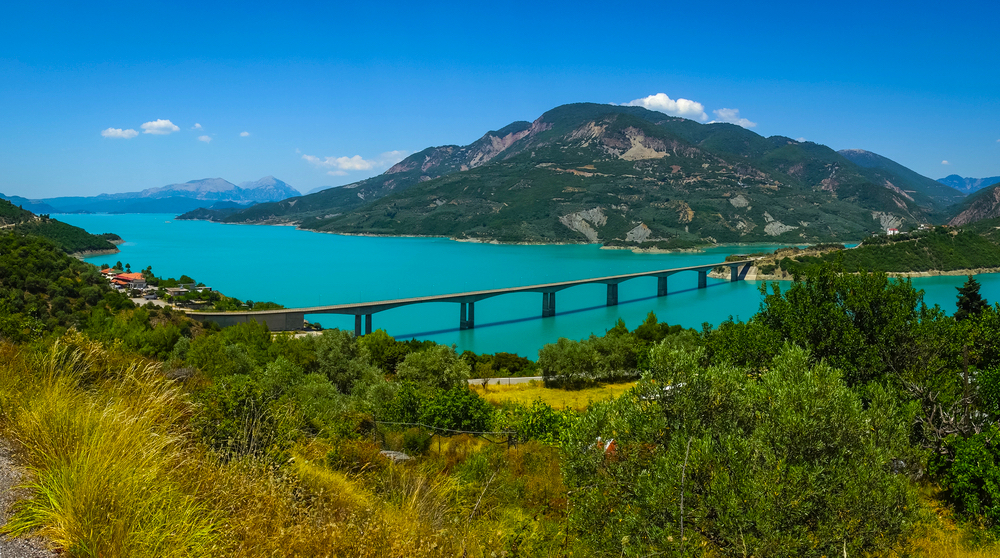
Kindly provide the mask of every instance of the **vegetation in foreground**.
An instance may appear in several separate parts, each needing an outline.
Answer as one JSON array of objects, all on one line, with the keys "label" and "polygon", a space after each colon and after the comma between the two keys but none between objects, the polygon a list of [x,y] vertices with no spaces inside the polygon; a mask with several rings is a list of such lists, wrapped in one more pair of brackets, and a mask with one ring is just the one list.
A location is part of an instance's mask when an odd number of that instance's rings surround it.
[{"label": "vegetation in foreground", "polygon": [[[4,341],[0,342],[0,433],[13,440],[30,472],[29,497],[4,529],[14,535],[39,532],[70,556],[341,556],[650,556],[830,556],[834,555],[937,556],[958,547],[969,556],[995,552],[994,537],[1000,530],[1000,493],[993,489],[1000,470],[996,420],[1000,415],[1000,307],[984,303],[971,282],[961,293],[958,319],[926,305],[911,285],[879,274],[852,275],[821,267],[784,289],[775,285],[763,292],[761,311],[747,322],[728,322],[696,332],[658,324],[653,316],[632,331],[619,323],[604,336],[549,345],[536,364],[550,386],[584,391],[607,381],[636,381],[635,386],[612,400],[597,398],[584,409],[554,407],[541,399],[492,403],[469,389],[470,359],[443,345],[399,342],[383,333],[359,338],[335,329],[313,337],[276,336],[254,323],[220,330],[199,327],[176,313],[137,307],[95,283],[97,298],[80,295],[90,276],[59,251],[45,252],[43,242],[22,249],[43,251],[50,265],[32,268],[47,287],[64,279],[80,283],[77,296],[64,295],[75,313],[53,313],[51,292],[32,294],[36,309],[4,310]],[[28,273],[3,275],[5,297],[26,291]],[[412,459],[394,462],[382,450],[404,451]],[[43,324],[35,329],[15,327],[30,318]]]}]

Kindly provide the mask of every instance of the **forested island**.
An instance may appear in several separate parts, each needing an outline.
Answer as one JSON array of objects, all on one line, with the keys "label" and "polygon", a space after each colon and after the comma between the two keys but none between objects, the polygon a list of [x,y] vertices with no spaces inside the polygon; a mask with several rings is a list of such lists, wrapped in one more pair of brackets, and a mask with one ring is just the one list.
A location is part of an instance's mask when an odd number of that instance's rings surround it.
[{"label": "forested island", "polygon": [[[198,323],[177,310],[134,305],[92,266],[70,257],[49,239],[0,231],[0,433],[28,474],[24,496],[4,530],[13,537],[37,533],[71,556],[363,555],[394,556],[651,556],[887,556],[990,555],[1000,528],[1000,494],[992,480],[1000,477],[1000,307],[982,299],[972,278],[957,294],[955,311],[923,305],[921,292],[882,273],[844,273],[823,259],[802,267],[791,284],[762,286],[760,311],[746,322],[730,321],[696,331],[659,323],[653,315],[631,328],[621,321],[601,336],[546,345],[534,363],[516,355],[477,355],[430,342],[400,341],[380,331],[359,338],[337,329],[310,336],[276,335],[253,323],[223,329]],[[539,373],[545,386],[496,387],[469,378]]]}]

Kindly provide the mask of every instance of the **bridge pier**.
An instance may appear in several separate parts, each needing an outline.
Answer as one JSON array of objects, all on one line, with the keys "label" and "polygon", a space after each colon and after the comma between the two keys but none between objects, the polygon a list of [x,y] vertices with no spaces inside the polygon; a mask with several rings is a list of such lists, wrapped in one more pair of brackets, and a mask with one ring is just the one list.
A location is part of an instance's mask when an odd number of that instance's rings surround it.
[{"label": "bridge pier", "polygon": [[618,283],[611,284],[610,282],[607,286],[607,306],[614,306],[618,305]]},{"label": "bridge pier", "polygon": [[357,338],[361,337],[362,333],[362,315],[356,313],[355,318],[355,337]]},{"label": "bridge pier", "polygon": [[372,332],[372,314],[366,314],[365,317],[365,334],[371,334]]},{"label": "bridge pier", "polygon": [[663,276],[661,277],[657,277],[657,292],[656,296],[659,297],[667,296],[667,292],[668,276]]},{"label": "bridge pier", "polygon": [[543,291],[542,310],[542,317],[551,317],[555,315],[555,297],[556,293],[554,292],[547,293]]},{"label": "bridge pier", "polygon": [[474,329],[475,325],[474,324],[475,320],[474,315],[474,302],[464,303],[460,303],[460,330]]},{"label": "bridge pier", "polygon": [[707,276],[708,270],[698,270],[698,288],[703,289],[707,287]]}]

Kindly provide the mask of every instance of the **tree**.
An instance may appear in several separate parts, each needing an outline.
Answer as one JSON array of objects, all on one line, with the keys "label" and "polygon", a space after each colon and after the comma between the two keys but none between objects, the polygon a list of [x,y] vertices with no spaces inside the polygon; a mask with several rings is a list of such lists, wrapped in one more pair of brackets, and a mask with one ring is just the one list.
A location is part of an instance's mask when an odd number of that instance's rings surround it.
[{"label": "tree", "polygon": [[765,296],[760,312],[752,319],[766,329],[775,332],[779,340],[788,341],[808,349],[815,360],[826,359],[829,364],[842,370],[849,385],[858,385],[882,378],[887,372],[904,370],[910,365],[913,354],[914,328],[928,311],[923,302],[923,292],[914,289],[910,281],[890,280],[885,273],[848,274],[829,264],[821,264],[809,270],[785,292],[774,282],[768,294],[766,284],[760,287]]},{"label": "tree", "polygon": [[409,381],[425,388],[438,388],[447,389],[467,383],[470,373],[470,366],[459,357],[454,349],[445,345],[436,345],[425,350],[408,354],[402,362],[397,366],[397,378],[401,381]]},{"label": "tree", "polygon": [[370,364],[367,353],[350,332],[337,329],[324,331],[316,342],[316,350],[319,372],[325,375],[341,393],[347,394],[351,393],[354,383],[361,379],[377,375],[377,368]]},{"label": "tree", "polygon": [[980,284],[975,280],[974,276],[969,275],[965,284],[961,287],[957,287],[958,292],[956,305],[957,309],[954,315],[956,320],[963,320],[971,316],[980,314],[987,305],[987,301],[980,296]]}]

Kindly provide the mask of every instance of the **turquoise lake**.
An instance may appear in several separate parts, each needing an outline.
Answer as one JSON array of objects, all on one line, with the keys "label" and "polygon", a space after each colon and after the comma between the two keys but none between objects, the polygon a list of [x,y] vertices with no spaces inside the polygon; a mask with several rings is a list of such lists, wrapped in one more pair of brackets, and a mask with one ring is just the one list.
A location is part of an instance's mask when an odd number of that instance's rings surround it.
[{"label": "turquoise lake", "polygon": [[[773,250],[776,246],[724,246],[693,253],[639,254],[624,250],[605,250],[596,245],[498,245],[460,242],[436,238],[397,238],[342,236],[297,230],[292,227],[226,225],[200,221],[176,221],[171,214],[63,214],[57,218],[93,233],[115,232],[125,239],[119,254],[86,258],[92,264],[127,262],[136,270],[149,266],[162,278],[186,274],[225,294],[244,300],[277,302],[291,308],[379,300],[517,286],[722,262],[728,254]],[[652,310],[660,321],[699,329],[704,321],[716,325],[730,316],[746,320],[760,308],[759,282],[731,282],[709,278],[707,289],[697,289],[697,273],[689,272],[670,276],[668,296],[656,298],[656,278],[642,278],[624,282],[619,287],[619,306],[607,307],[605,285],[584,285],[558,292],[555,317],[541,318],[541,293],[506,294],[476,303],[476,328],[460,332],[458,303],[419,304],[374,314],[373,326],[401,339],[429,339],[477,352],[512,352],[535,360],[540,347],[561,337],[576,339],[606,332],[621,317],[629,328],[638,326]],[[928,304],[939,304],[950,313],[954,308],[956,290],[966,279],[960,276],[913,279],[914,286],[925,290]],[[354,316],[306,315],[306,319],[329,328],[354,329]],[[992,302],[1000,300],[1000,274],[979,275],[983,296]]]}]

